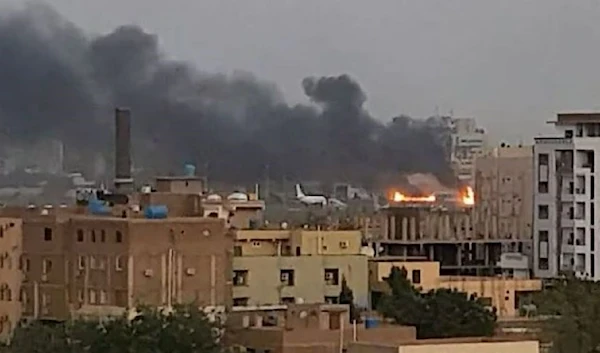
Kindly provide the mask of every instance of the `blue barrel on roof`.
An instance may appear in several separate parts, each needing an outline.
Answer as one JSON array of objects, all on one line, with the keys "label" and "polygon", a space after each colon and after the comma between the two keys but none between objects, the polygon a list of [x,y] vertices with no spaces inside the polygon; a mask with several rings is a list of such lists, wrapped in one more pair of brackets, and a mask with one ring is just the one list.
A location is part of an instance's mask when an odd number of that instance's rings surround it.
[{"label": "blue barrel on roof", "polygon": [[378,325],[378,318],[368,317],[365,320],[365,329],[369,329],[376,328]]},{"label": "blue barrel on roof", "polygon": [[184,168],[184,172],[185,176],[190,177],[191,177],[195,176],[196,172],[196,168],[195,165],[191,164],[185,164]]},{"label": "blue barrel on roof", "polygon": [[144,212],[145,218],[150,219],[163,219],[167,218],[168,214],[168,210],[167,206],[163,205],[151,205],[146,208]]},{"label": "blue barrel on roof", "polygon": [[88,203],[88,212],[93,215],[110,215],[111,213],[111,209],[102,201],[95,199],[91,199]]}]

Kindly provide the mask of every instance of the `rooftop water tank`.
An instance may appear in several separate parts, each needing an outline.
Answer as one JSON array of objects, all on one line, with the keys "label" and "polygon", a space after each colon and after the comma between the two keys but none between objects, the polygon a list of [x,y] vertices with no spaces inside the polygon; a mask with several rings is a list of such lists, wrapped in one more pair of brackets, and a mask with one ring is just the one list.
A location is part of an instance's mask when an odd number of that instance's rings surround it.
[{"label": "rooftop water tank", "polygon": [[216,194],[212,194],[207,196],[207,201],[217,202],[221,202],[222,201],[222,197],[220,195]]},{"label": "rooftop water tank", "polygon": [[168,214],[168,210],[167,206],[163,205],[151,205],[146,208],[144,212],[145,218],[150,219],[163,219],[167,218]]},{"label": "rooftop water tank", "polygon": [[365,329],[369,329],[376,328],[378,325],[378,320],[377,318],[369,317],[365,319]]},{"label": "rooftop water tank", "polygon": [[196,175],[196,169],[195,165],[191,164],[185,164],[184,168],[184,172],[185,176],[192,177]]},{"label": "rooftop water tank", "polygon": [[238,192],[234,192],[227,197],[228,200],[233,201],[248,201],[248,195]]},{"label": "rooftop water tank", "polygon": [[95,200],[90,200],[88,204],[88,211],[90,214],[97,215],[110,215],[111,211],[110,207],[106,206],[104,202],[97,200],[93,199]]}]

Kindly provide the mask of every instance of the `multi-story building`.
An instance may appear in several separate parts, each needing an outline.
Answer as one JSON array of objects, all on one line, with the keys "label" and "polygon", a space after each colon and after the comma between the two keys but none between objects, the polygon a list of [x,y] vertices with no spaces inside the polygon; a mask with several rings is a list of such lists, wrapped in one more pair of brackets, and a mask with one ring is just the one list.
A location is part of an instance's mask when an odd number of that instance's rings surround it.
[{"label": "multi-story building", "polygon": [[564,113],[559,115],[554,123],[558,132],[558,136],[536,138],[534,149],[534,213],[533,229],[534,241],[534,270],[536,275],[542,277],[554,277],[563,272],[568,272],[594,280],[600,280],[600,258],[596,252],[600,244],[595,236],[598,225],[596,219],[595,202],[600,196],[600,188],[595,186],[599,176],[595,169],[600,153],[600,113]]},{"label": "multi-story building", "polygon": [[214,218],[188,217],[174,217],[162,219],[149,219],[131,216],[126,217],[98,216],[44,212],[24,215],[24,240],[22,262],[24,277],[22,296],[24,316],[52,320],[64,320],[74,315],[105,314],[142,304],[162,306],[194,302],[202,306],[225,307],[231,304],[231,260],[233,241],[223,219]]},{"label": "multi-story building", "polygon": [[381,210],[381,236],[373,241],[373,245],[376,257],[424,258],[430,261],[440,261],[442,274],[447,275],[465,275],[498,274],[502,272],[499,261],[506,248],[525,248],[518,243],[530,243],[531,239],[507,238],[500,237],[489,228],[486,232],[482,229],[475,227],[476,221],[474,206],[459,203],[454,206],[441,205],[426,200],[419,202],[395,202],[391,201],[389,205]]},{"label": "multi-story building", "polygon": [[284,230],[243,230],[237,231],[233,263],[234,271],[233,286],[234,306],[274,304],[299,302],[312,303],[336,303],[340,293],[342,280],[345,279],[348,285],[353,291],[356,303],[365,308],[368,304],[368,283],[367,256],[361,253],[361,232],[356,231]]},{"label": "multi-story building", "polygon": [[459,118],[457,119],[452,119],[452,124],[451,145],[450,158],[455,174],[460,181],[468,185],[473,186],[475,163],[476,158],[484,153],[486,149],[487,141],[485,130],[477,126],[475,118]]},{"label": "multi-story building", "polygon": [[491,239],[519,240],[519,242],[505,242],[503,252],[513,252],[531,255],[533,195],[533,146],[502,146],[493,149],[485,155],[477,158],[475,174],[475,195],[476,201],[473,209],[475,214],[474,226],[477,232],[485,235]]},{"label": "multi-story building", "polygon": [[22,233],[21,220],[9,218],[0,218],[0,343],[5,342],[9,340],[21,317],[21,305],[20,298],[22,277],[19,264],[21,256],[22,246]]},{"label": "multi-story building", "polygon": [[469,294],[473,294],[487,302],[490,307],[496,307],[499,318],[513,318],[519,316],[519,308],[530,302],[521,300],[528,294],[541,290],[542,286],[541,281],[537,279],[472,276],[440,276],[440,266],[439,262],[407,261],[392,261],[373,259],[369,262],[369,277],[370,287],[373,292],[372,297],[375,305],[380,295],[389,289],[383,280],[390,274],[392,267],[404,268],[407,273],[407,279],[413,284],[426,292],[437,289],[454,289]]}]

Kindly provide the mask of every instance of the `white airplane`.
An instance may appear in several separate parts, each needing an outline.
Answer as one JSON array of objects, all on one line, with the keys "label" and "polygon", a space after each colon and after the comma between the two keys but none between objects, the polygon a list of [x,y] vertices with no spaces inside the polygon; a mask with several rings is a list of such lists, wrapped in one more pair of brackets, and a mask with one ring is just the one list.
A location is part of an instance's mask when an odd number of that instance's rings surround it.
[{"label": "white airplane", "polygon": [[300,185],[301,184],[296,184],[295,189],[296,187],[296,198],[302,203],[307,206],[318,205],[322,207],[326,207],[328,206],[332,207],[336,209],[343,209],[347,207],[345,203],[337,199],[333,198],[328,198],[322,195],[305,195]]}]

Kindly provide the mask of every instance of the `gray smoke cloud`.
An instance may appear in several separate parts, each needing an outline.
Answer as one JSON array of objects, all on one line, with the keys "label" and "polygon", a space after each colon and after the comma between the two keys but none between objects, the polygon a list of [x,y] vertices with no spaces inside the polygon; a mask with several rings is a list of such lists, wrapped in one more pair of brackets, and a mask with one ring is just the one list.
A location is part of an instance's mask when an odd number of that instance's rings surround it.
[{"label": "gray smoke cloud", "polygon": [[108,156],[112,153],[113,107],[118,106],[130,107],[133,113],[134,160],[137,164],[153,171],[180,170],[183,163],[189,162],[208,167],[211,178],[236,183],[253,181],[264,177],[267,168],[271,178],[306,179],[338,181],[374,182],[378,176],[404,172],[429,172],[446,182],[452,182],[442,140],[448,129],[440,119],[418,120],[400,116],[387,123],[377,121],[364,109],[366,95],[357,82],[347,75],[327,77],[310,77],[303,80],[302,87],[314,105],[287,105],[275,85],[261,81],[246,73],[223,75],[202,73],[187,63],[168,59],[159,47],[157,37],[136,26],[123,26],[106,35],[91,37],[46,6],[34,5],[18,11],[0,13],[0,138],[5,143],[27,143],[50,137],[64,140],[68,154],[79,168],[91,162],[92,156],[99,151]]}]

